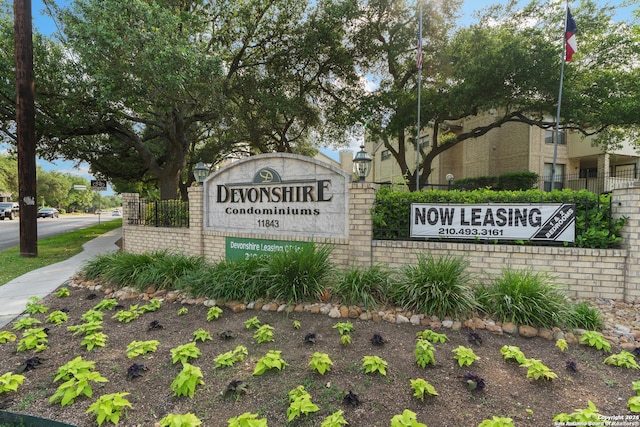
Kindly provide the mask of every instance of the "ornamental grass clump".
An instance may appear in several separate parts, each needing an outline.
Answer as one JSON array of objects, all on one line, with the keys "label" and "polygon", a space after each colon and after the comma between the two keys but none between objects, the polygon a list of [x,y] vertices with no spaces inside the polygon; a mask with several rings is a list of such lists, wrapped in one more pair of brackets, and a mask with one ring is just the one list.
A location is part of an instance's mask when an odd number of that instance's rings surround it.
[{"label": "ornamental grass clump", "polygon": [[368,267],[353,267],[339,274],[333,292],[341,301],[344,305],[358,305],[362,307],[366,310],[373,309],[386,304],[390,285],[391,272],[380,265],[376,265]]},{"label": "ornamental grass clump", "polygon": [[428,315],[435,315],[441,318],[449,316],[459,318],[473,313],[477,306],[474,294],[470,284],[472,277],[466,272],[467,262],[462,259],[452,256],[438,257],[420,254],[418,260],[418,264],[405,266],[402,270],[397,282],[390,293],[393,304],[400,306],[404,309]]}]

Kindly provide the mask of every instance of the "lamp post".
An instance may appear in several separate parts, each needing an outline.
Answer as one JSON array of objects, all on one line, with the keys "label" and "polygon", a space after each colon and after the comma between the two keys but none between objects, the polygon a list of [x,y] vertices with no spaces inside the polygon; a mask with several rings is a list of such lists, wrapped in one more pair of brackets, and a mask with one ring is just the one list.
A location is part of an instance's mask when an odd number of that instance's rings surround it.
[{"label": "lamp post", "polygon": [[357,152],[353,160],[353,165],[355,174],[357,175],[359,179],[358,182],[364,182],[369,173],[371,169],[372,158],[364,149],[364,145],[360,145],[361,151]]},{"label": "lamp post", "polygon": [[447,177],[445,177],[448,182],[448,190],[451,190],[453,179],[454,181],[454,175],[450,173],[445,176]]},{"label": "lamp post", "polygon": [[193,174],[195,179],[198,184],[198,186],[202,186],[205,179],[207,178],[209,171],[205,164],[202,162],[198,162],[194,168],[193,170]]}]

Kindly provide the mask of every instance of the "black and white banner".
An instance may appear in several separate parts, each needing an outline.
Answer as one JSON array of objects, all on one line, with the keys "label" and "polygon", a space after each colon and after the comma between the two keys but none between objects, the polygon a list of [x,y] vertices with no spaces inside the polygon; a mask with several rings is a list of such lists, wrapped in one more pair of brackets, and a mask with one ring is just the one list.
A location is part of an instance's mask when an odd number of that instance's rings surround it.
[{"label": "black and white banner", "polygon": [[410,233],[412,238],[491,239],[573,242],[575,238],[575,205],[571,204],[484,204],[480,205],[458,204],[415,204],[411,205],[411,228]]}]

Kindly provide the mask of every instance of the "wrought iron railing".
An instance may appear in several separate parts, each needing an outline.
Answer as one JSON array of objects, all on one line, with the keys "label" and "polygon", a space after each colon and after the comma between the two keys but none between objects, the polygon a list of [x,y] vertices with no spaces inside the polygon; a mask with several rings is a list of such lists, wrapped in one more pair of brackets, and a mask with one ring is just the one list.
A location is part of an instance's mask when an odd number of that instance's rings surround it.
[{"label": "wrought iron railing", "polygon": [[162,200],[156,201],[140,200],[135,202],[130,202],[128,207],[126,220],[129,225],[136,225],[158,227],[164,227],[189,228],[189,203],[184,201],[176,200]]}]

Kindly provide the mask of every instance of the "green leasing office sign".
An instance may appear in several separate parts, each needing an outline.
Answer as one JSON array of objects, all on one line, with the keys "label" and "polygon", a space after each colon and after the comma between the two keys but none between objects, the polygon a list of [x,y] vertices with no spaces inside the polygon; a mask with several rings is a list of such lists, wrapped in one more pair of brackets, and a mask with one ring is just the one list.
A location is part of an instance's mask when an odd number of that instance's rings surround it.
[{"label": "green leasing office sign", "polygon": [[226,260],[233,260],[246,259],[263,255],[267,255],[272,253],[286,251],[298,251],[304,248],[313,247],[314,243],[310,242],[290,241],[276,240],[258,239],[242,238],[226,237],[226,249],[225,254]]}]

